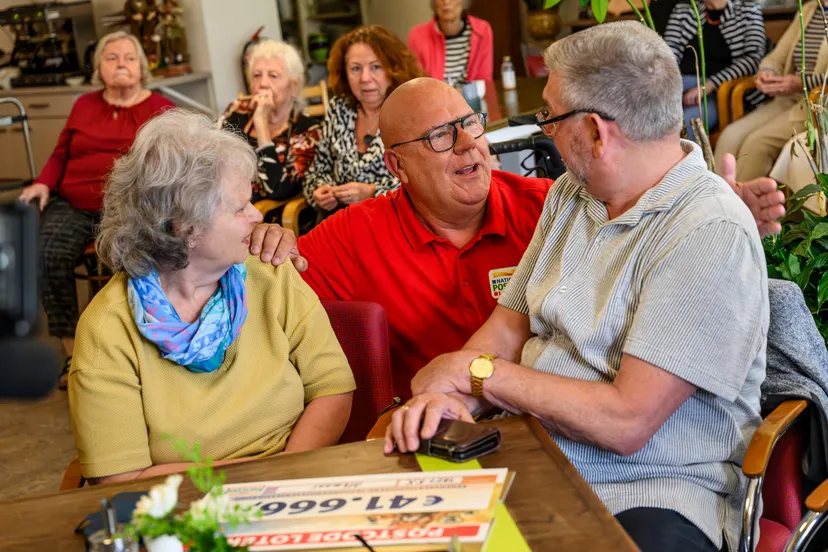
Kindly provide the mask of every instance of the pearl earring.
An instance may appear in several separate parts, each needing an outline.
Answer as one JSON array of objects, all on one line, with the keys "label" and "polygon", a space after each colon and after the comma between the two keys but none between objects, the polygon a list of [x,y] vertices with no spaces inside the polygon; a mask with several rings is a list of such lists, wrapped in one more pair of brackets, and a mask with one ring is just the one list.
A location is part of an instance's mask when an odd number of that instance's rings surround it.
[{"label": "pearl earring", "polygon": [[189,240],[188,244],[190,248],[193,248],[195,245],[195,241],[193,240]]}]

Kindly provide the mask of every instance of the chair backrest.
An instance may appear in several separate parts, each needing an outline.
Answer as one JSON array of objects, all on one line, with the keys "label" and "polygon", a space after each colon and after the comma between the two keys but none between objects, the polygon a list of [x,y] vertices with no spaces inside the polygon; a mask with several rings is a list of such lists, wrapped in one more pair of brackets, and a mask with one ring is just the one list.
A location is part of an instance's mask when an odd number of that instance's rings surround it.
[{"label": "chair backrest", "polygon": [[387,321],[384,309],[380,305],[368,302],[346,301],[323,301],[322,303],[329,317],[332,327],[353,371],[357,388],[355,392],[350,419],[339,443],[363,441],[377,420],[381,411],[393,402],[393,387]]},{"label": "chair backrest", "polygon": [[[302,96],[308,103],[305,109],[305,114],[309,116],[325,118],[328,101],[328,90],[326,81],[323,79],[316,85],[303,87]],[[319,99],[321,103],[312,102],[315,97]]]},{"label": "chair backrest", "polygon": [[765,475],[765,479],[762,489],[763,505],[762,518],[770,519],[793,531],[802,518],[802,510],[804,502],[803,481],[804,477],[802,466],[803,457],[805,452],[803,444],[803,432],[806,425],[803,420],[799,420],[781,437],[773,450]]}]

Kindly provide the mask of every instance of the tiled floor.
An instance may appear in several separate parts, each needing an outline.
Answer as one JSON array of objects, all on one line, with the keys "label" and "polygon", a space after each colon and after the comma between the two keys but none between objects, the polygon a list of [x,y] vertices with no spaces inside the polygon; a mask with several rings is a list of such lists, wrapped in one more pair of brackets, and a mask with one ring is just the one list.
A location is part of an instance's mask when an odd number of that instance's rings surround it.
[{"label": "tiled floor", "polygon": [[[56,390],[47,398],[34,402],[0,401],[0,500],[7,500],[29,495],[57,492],[65,467],[76,453],[71,428],[67,391]],[[80,283],[78,287],[78,297],[82,309],[87,304],[89,295],[88,285]],[[15,190],[0,191],[0,202],[13,201],[20,193]],[[43,336],[44,346],[51,346],[60,349],[59,341]],[[45,315],[40,326],[45,327]]]},{"label": "tiled floor", "polygon": [[70,422],[68,400],[66,391],[57,390],[45,399],[33,402],[0,402],[0,500],[7,500],[27,496],[57,492],[64,469],[76,452]]}]

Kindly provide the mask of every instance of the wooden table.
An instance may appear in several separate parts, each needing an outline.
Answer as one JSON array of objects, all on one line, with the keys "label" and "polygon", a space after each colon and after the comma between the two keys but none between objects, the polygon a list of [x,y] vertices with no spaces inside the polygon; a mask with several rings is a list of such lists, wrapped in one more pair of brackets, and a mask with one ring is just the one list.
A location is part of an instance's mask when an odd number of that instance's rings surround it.
[{"label": "wooden table", "polygon": [[[492,422],[502,430],[503,443],[498,451],[479,460],[484,468],[507,467],[516,473],[515,481],[507,498],[506,505],[533,551],[551,551],[636,550],[633,543],[550,438],[539,422],[529,418],[512,418]],[[98,509],[100,498],[112,496],[119,492],[145,490],[164,478],[155,478],[120,484],[106,485],[0,503],[0,551],[84,551],[83,538],[73,534],[74,528],[85,515]],[[420,470],[413,455],[394,455],[386,457],[382,453],[382,440],[348,444],[315,451],[274,457],[226,467],[227,481],[233,483],[285,479],[414,471]],[[187,480],[180,489],[180,498],[185,504],[200,497],[198,493]]]},{"label": "wooden table", "polygon": [[547,81],[547,77],[519,77],[516,82],[517,86],[515,90],[504,90],[500,80],[487,83],[485,99],[487,104],[488,116],[487,131],[495,130],[508,126],[508,118],[520,115],[534,114],[544,106],[543,91]]}]

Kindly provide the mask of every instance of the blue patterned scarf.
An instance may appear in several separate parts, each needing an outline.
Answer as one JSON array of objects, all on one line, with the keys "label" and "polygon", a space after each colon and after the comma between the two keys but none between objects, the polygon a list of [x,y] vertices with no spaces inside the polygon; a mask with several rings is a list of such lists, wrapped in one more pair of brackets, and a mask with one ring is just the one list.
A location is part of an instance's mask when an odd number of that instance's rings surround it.
[{"label": "blue patterned scarf", "polygon": [[183,366],[194,372],[211,372],[219,368],[224,358],[225,351],[238,336],[247,316],[245,279],[247,272],[244,264],[235,264],[221,277],[217,291],[210,297],[196,322],[186,323],[182,321],[162,289],[157,270],[143,278],[130,278],[128,282],[128,300],[140,333],[158,347],[164,358]]}]

